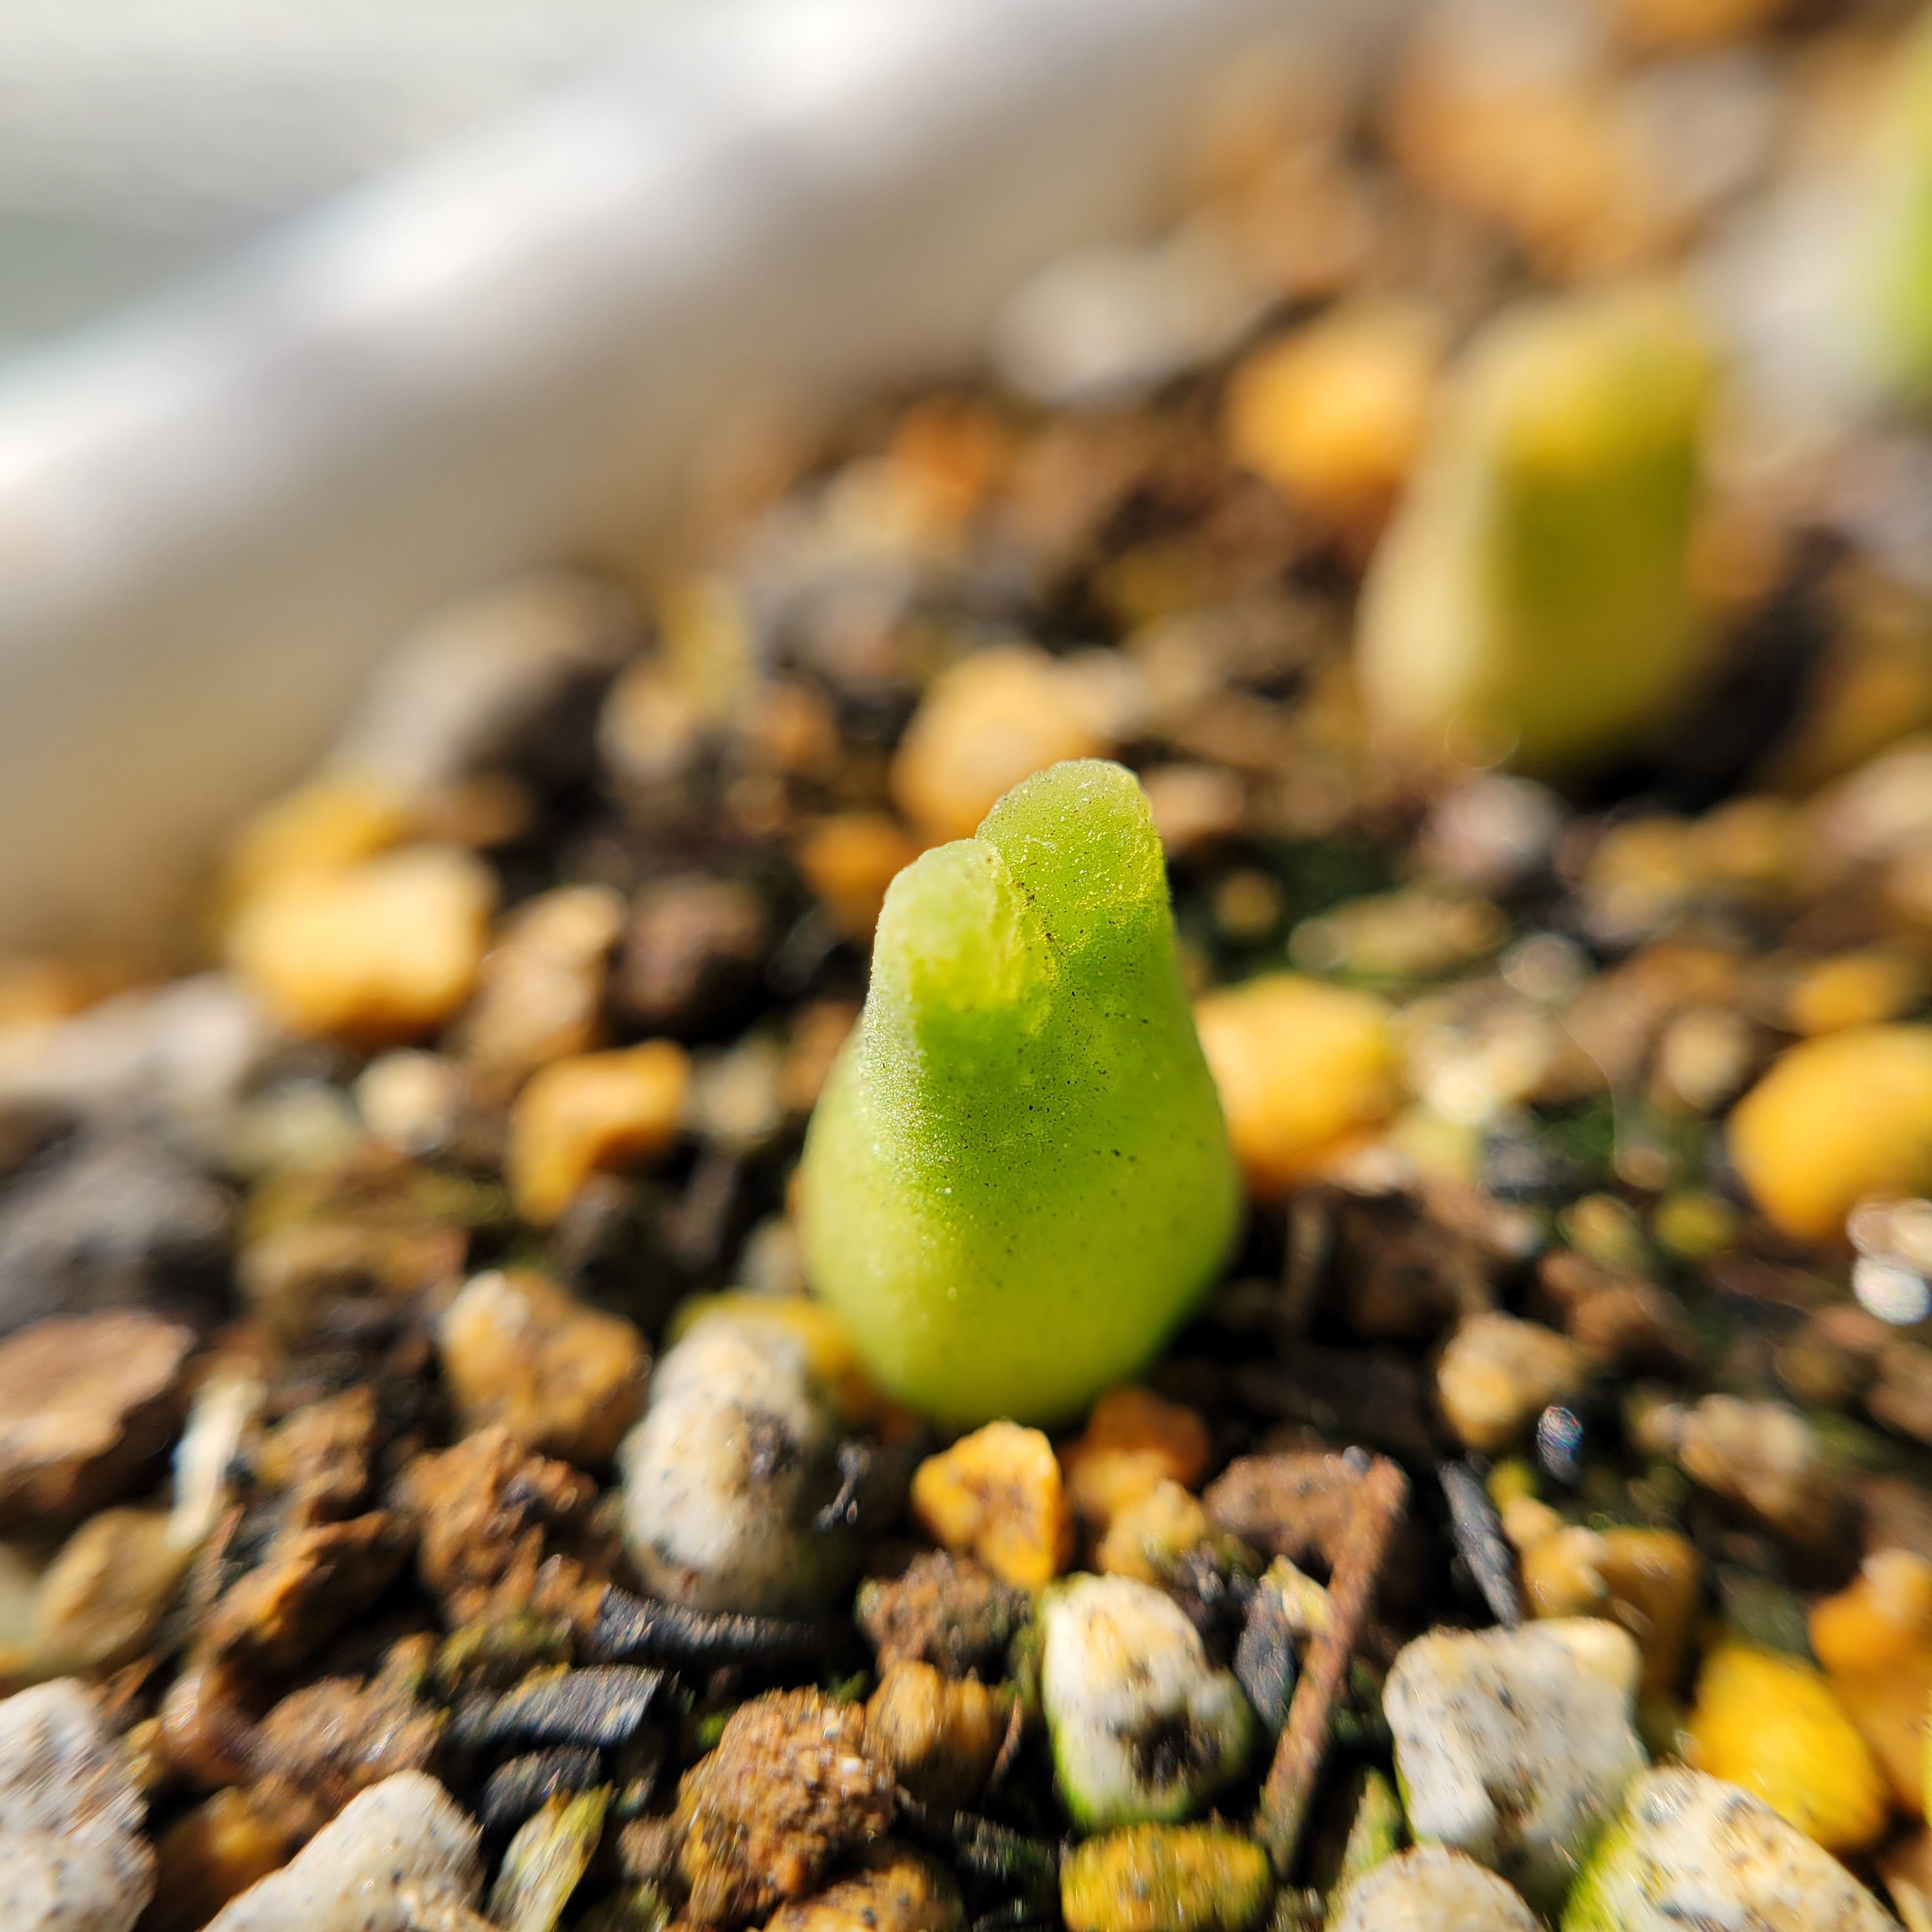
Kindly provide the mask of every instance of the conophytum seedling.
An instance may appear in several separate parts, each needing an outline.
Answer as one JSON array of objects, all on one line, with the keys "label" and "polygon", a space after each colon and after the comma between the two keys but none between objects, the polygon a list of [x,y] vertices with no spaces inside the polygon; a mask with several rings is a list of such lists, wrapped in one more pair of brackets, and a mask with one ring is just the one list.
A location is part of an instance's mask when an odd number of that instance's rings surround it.
[{"label": "conophytum seedling", "polygon": [[1049,1423],[1076,1416],[1099,1391],[1142,1369],[1204,1291],[1226,1255],[1236,1225],[1239,1184],[1216,1093],[1196,1036],[1177,955],[1162,848],[1138,782],[1118,764],[1088,759],[1057,764],[1008,792],[972,837],[928,850],[893,880],[878,926],[868,1001],[819,1101],[803,1154],[801,1213],[807,1270],[814,1290],[844,1316],[868,1368],[886,1392],[937,1417],[966,1424],[1001,1415]]}]

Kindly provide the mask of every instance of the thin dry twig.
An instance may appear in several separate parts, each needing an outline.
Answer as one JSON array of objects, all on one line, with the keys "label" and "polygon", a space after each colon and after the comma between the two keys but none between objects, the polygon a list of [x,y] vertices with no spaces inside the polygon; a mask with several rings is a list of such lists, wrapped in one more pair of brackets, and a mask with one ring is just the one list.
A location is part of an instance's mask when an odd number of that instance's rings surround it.
[{"label": "thin dry twig", "polygon": [[1318,1552],[1330,1567],[1328,1622],[1312,1640],[1262,1797],[1256,1826],[1279,1876],[1285,1882],[1292,1868],[1305,1817],[1326,1753],[1332,1712],[1346,1682],[1349,1662],[1370,1615],[1392,1538],[1406,1508],[1409,1484],[1398,1465],[1353,1450],[1348,1455],[1289,1454],[1243,1459],[1232,1466],[1206,1494],[1209,1514],[1220,1526],[1293,1557],[1298,1550]]}]

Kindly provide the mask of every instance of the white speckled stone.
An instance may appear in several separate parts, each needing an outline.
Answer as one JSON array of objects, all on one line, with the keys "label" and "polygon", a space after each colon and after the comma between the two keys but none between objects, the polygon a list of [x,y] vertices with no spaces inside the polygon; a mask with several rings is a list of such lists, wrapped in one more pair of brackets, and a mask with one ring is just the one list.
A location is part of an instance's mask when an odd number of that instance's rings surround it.
[{"label": "white speckled stone", "polygon": [[704,1609],[770,1612],[814,1609],[849,1570],[850,1539],[814,1532],[812,1515],[831,1496],[840,1417],[811,1369],[804,1343],[776,1324],[713,1316],[699,1323],[662,1357],[652,1376],[646,1414],[620,1448],[626,1546],[653,1593]]},{"label": "white speckled stone", "polygon": [[105,1730],[92,1697],[77,1680],[63,1679],[35,1687],[0,1702],[0,1925],[8,1932],[129,1932],[154,1893],[154,1855],[142,1832],[146,1805],[127,1768],[118,1742]]},{"label": "white speckled stone", "polygon": [[1414,1848],[1384,1861],[1352,1887],[1340,1900],[1327,1932],[1541,1932],[1541,1922],[1507,1883],[1472,1859],[1441,1846]]},{"label": "white speckled stone", "polygon": [[1509,1878],[1532,1904],[1547,1910],[1561,1901],[1583,1853],[1647,1760],[1631,1720],[1641,1660],[1634,1640],[1619,1627],[1601,1620],[1571,1618],[1479,1632],[1433,1631],[1406,1646],[1392,1666],[1383,1697],[1411,1827],[1418,1841],[1438,1841],[1465,1852]]},{"label": "white speckled stone", "polygon": [[1622,1816],[1607,1833],[1577,1886],[1562,1923],[1565,1932],[1898,1932],[1895,1922],[1839,1862],[1748,1791],[1708,1774],[1673,1765],[1653,1770],[1632,1784]]},{"label": "white speckled stone", "polygon": [[423,1904],[442,1900],[470,1907],[478,1897],[482,1874],[477,1826],[434,1778],[421,1772],[406,1771],[361,1792],[286,1867],[264,1877],[226,1905],[206,1932],[413,1932]]},{"label": "white speckled stone", "polygon": [[1210,1664],[1198,1634],[1180,1607],[1161,1590],[1127,1576],[1082,1575],[1050,1590],[1041,1606],[1042,1694],[1061,1796],[1076,1821],[1089,1831],[1145,1821],[1170,1822],[1190,1815],[1241,1770],[1257,1726],[1236,1678]]}]

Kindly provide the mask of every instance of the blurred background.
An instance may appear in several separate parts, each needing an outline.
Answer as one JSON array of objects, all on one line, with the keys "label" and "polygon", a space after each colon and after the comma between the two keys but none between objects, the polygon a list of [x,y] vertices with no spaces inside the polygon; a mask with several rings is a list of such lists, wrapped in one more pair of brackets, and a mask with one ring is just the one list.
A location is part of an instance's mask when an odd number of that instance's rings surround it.
[{"label": "blurred background", "polygon": [[351,0],[321,11],[281,0],[191,0],[160,8],[125,0],[85,0],[69,7],[10,8],[0,35],[0,355],[159,292],[301,209],[562,84],[633,44],[642,21],[679,0],[413,0],[406,6]]},{"label": "blurred background", "polygon": [[[441,601],[527,567],[586,561],[647,585],[669,548],[722,542],[700,507],[751,446],[810,469],[846,409],[927,380],[983,381],[1002,410],[1084,413],[1217,407],[1220,454],[1254,478],[1347,586],[1356,678],[1374,732],[1454,756],[1575,776],[1654,766],[1661,724],[1736,680],[1687,800],[1722,795],[1806,705],[1837,704],[1829,751],[1786,748],[1788,771],[1820,776],[1929,708],[1918,603],[1932,575],[1932,462],[1921,424],[1928,374],[1928,34],[1899,0],[1434,0],[1405,4],[827,0],[639,0],[296,10],[213,0],[158,10],[86,0],[0,28],[0,807],[38,833],[0,856],[0,935],[151,922],[222,826],[321,751],[377,656]],[[1496,532],[1541,516],[1600,536],[1503,583]],[[1863,570],[1857,616],[1798,644],[1780,587],[1842,586]],[[1511,468],[1538,442],[1575,458],[1568,478]],[[1559,298],[1569,318],[1516,332],[1514,318]],[[1538,605],[1539,570],[1568,588]]]}]

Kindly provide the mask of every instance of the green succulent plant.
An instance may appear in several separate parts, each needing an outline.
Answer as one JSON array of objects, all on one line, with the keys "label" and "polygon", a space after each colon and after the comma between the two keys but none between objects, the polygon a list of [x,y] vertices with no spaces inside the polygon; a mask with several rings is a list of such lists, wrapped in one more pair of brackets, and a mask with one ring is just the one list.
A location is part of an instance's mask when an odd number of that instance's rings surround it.
[{"label": "green succulent plant", "polygon": [[1639,289],[1580,294],[1522,304],[1485,328],[1451,380],[1437,428],[1406,501],[1378,551],[1364,594],[1358,664],[1363,690],[1379,727],[1438,756],[1506,757],[1532,770],[1562,768],[1612,753],[1658,722],[1690,685],[1705,660],[1706,628],[1689,584],[1685,560],[1700,482],[1700,434],[1712,374],[1711,356],[1687,308],[1662,290]]},{"label": "green succulent plant", "polygon": [[808,1134],[801,1179],[806,1269],[814,1289],[844,1316],[867,1367],[885,1390],[937,1417],[966,1424],[1004,1415],[1044,1424],[1076,1416],[1098,1391],[1140,1370],[1192,1306],[1226,1256],[1238,1210],[1237,1172],[1179,970],[1162,849],[1139,784],[1120,765],[1089,759],[1059,764],[1016,787],[996,804],[974,837],[929,850],[893,880],[878,926],[866,1009],[829,1078]]}]

